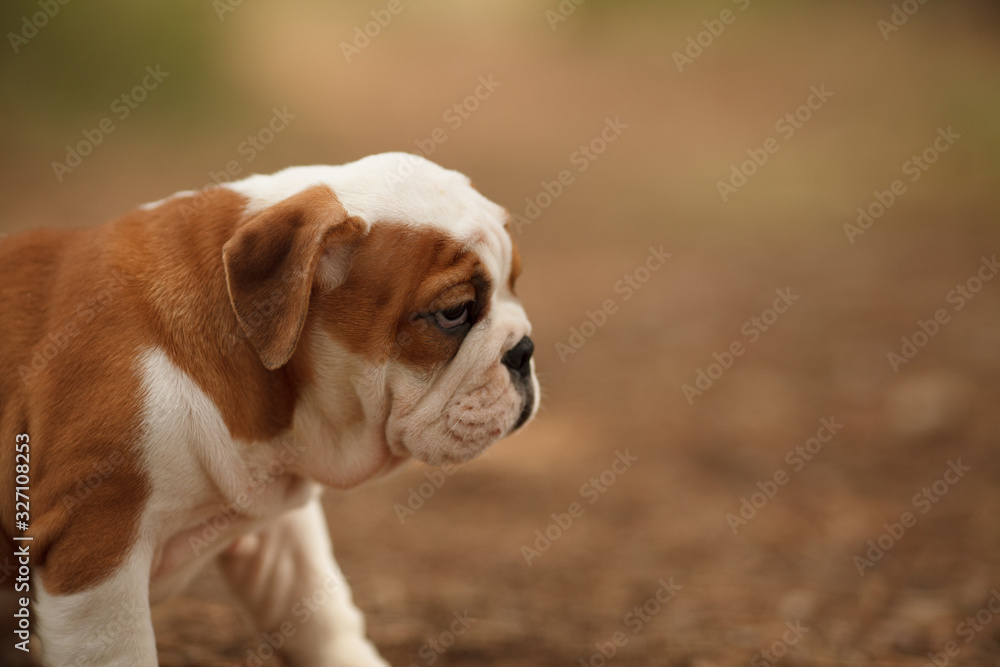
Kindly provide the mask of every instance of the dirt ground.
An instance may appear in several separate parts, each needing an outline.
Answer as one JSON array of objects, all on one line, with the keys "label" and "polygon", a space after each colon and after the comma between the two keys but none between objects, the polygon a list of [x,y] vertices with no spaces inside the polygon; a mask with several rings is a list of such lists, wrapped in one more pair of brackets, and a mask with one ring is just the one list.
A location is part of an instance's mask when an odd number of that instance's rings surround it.
[{"label": "dirt ground", "polygon": [[[137,118],[61,183],[50,169],[77,130],[52,132],[19,116],[0,164],[0,231],[96,223],[142,202],[204,183],[279,106],[299,116],[246,170],[267,172],[289,164],[345,161],[367,153],[425,145],[435,126],[447,129],[430,158],[470,174],[480,190],[522,217],[516,236],[526,266],[518,287],[533,322],[544,407],[528,429],[449,475],[417,464],[348,493],[328,492],[325,501],[336,551],[375,643],[392,665],[528,666],[928,665],[1000,665],[1000,557],[1000,417],[1000,266],[1000,142],[997,14],[973,4],[927,4],[885,39],[877,21],[891,19],[890,4],[786,7],[733,2],[735,20],[679,72],[675,55],[728,5],[583,5],[552,31],[541,3],[456,11],[450,2],[409,8],[348,67],[338,45],[370,9],[361,3],[336,10],[292,2],[295,11],[246,4],[219,26],[224,76],[253,100],[229,125],[199,134]],[[162,666],[281,665],[233,603],[216,572],[208,571],[187,593],[154,609]],[[455,128],[443,115],[491,74],[502,84]],[[768,159],[723,198],[718,184],[763,150]],[[592,158],[579,151],[615,122],[626,124]],[[856,210],[893,201],[863,229]],[[573,178],[555,198],[543,197],[563,169]]]},{"label": "dirt ground", "polygon": [[[1000,623],[986,621],[971,637],[962,620],[985,609],[998,583],[997,472],[995,395],[997,292],[985,291],[904,370],[893,375],[882,349],[894,345],[899,322],[907,329],[939,304],[939,294],[915,300],[908,286],[939,279],[946,288],[974,270],[983,247],[997,247],[993,231],[958,241],[929,233],[896,258],[888,242],[872,242],[863,263],[810,264],[803,259],[819,250],[805,242],[784,246],[779,260],[749,240],[724,253],[685,243],[672,246],[676,260],[563,366],[550,348],[539,355],[546,388],[546,408],[527,432],[497,446],[489,455],[451,475],[432,494],[428,469],[418,466],[349,494],[327,496],[337,554],[369,621],[370,635],[393,665],[434,664],[433,640],[446,643],[455,612],[477,619],[438,661],[448,665],[578,665],[621,631],[627,640],[612,661],[620,665],[712,665],[769,664],[760,652],[782,640],[786,621],[808,629],[783,659],[783,664],[924,665],[927,655],[956,640],[962,651],[950,664],[993,665],[1000,659]],[[231,607],[213,574],[207,574],[192,593],[157,610],[163,665],[229,665],[263,645]],[[801,299],[692,407],[677,387],[740,336],[737,324],[772,304],[777,285],[789,285]],[[781,470],[788,479],[745,525],[726,519]],[[875,563],[855,564],[906,510],[916,519]],[[712,332],[698,323],[698,309],[717,301],[736,323]],[[532,279],[559,281],[560,266],[533,255]],[[900,286],[882,305],[872,300],[871,289],[889,276]],[[564,531],[549,527],[575,501],[584,511]],[[808,454],[825,419],[838,432],[814,454]],[[621,452],[638,459],[619,476],[605,474]],[[950,461],[970,469],[940,494]],[[396,512],[410,500],[411,489],[429,496],[414,514]],[[562,329],[552,311],[535,321],[541,331]],[[659,589],[675,593],[667,604],[652,603]],[[536,529],[558,536],[550,545],[538,541]],[[739,276],[738,286],[718,276]],[[631,610],[648,604],[646,617]],[[913,502],[925,487],[932,495]],[[805,453],[785,458],[798,445]]]}]

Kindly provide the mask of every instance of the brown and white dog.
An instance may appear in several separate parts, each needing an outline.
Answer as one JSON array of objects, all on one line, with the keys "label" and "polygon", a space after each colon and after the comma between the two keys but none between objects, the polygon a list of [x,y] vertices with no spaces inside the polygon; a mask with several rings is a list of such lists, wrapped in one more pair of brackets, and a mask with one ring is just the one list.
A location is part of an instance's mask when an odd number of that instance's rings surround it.
[{"label": "brown and white dog", "polygon": [[[181,590],[208,561],[216,560],[263,632],[282,634],[286,658],[294,665],[386,665],[364,634],[364,622],[335,563],[319,496],[322,487],[350,488],[414,458],[432,465],[467,461],[529,420],[539,405],[529,321],[513,290],[520,263],[502,208],[475,191],[467,177],[415,156],[393,152],[338,166],[296,167],[197,192],[179,193],[94,229],[26,232],[0,241],[0,521],[10,557],[16,535],[30,552],[31,617],[44,665],[157,665],[157,652],[148,605]],[[15,531],[15,444],[29,441],[30,528]],[[301,621],[294,606],[319,591],[329,600]]]}]

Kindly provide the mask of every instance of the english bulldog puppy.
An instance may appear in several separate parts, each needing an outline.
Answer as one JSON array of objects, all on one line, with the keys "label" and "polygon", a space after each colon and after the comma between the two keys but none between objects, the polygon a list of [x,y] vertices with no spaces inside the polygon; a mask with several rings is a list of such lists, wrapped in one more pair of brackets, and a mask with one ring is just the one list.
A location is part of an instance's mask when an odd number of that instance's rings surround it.
[{"label": "english bulldog puppy", "polygon": [[[15,594],[29,609],[30,649],[45,665],[154,666],[158,659],[149,605],[183,589],[207,562],[215,560],[263,633],[282,637],[282,653],[289,664],[364,667],[386,664],[365,636],[364,621],[336,564],[319,496],[322,487],[349,489],[415,459],[431,465],[466,462],[531,419],[539,404],[529,320],[513,290],[521,265],[503,209],[477,192],[467,177],[412,155],[391,152],[340,166],[295,167],[161,200],[94,229],[25,232],[0,241],[0,523],[15,571],[30,572]],[[305,620],[295,611],[303,599],[324,600]]]}]

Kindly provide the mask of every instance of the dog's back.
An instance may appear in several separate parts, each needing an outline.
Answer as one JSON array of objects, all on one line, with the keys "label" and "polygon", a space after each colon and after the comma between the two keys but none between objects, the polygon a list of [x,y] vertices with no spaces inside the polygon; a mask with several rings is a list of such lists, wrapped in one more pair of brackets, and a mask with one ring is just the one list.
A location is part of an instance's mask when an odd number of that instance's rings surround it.
[{"label": "dog's back", "polygon": [[32,368],[32,356],[36,348],[41,356],[35,363],[36,368],[43,366],[44,356],[40,343],[46,335],[45,322],[51,315],[44,306],[50,302],[41,296],[52,290],[60,263],[52,261],[51,257],[60,256],[79,233],[42,230],[15,235],[0,241],[0,298],[4,315],[0,319],[0,453],[0,528],[8,543],[14,527],[15,437],[29,431],[30,417],[28,406],[33,379],[38,371]]},{"label": "dog's back", "polygon": [[[26,532],[15,523],[15,512],[27,511],[29,544],[31,575],[49,564],[52,575],[46,581],[56,589],[72,590],[108,567],[101,542],[126,542],[131,536],[115,537],[122,500],[131,498],[122,492],[133,483],[134,469],[120,466],[118,472],[88,486],[87,480],[101,460],[128,440],[128,421],[110,420],[109,415],[128,415],[136,396],[125,360],[108,353],[116,326],[130,318],[126,305],[109,303],[116,291],[104,226],[85,230],[25,232],[0,241],[0,298],[5,314],[0,320],[0,525],[6,547],[0,565],[14,564],[12,535]],[[103,397],[92,383],[95,371],[119,378],[116,390]],[[15,487],[26,487],[27,505],[15,506]],[[108,410],[100,414],[86,408],[96,401]],[[15,443],[27,440],[28,447],[15,453]],[[28,474],[15,483],[26,462]],[[90,554],[83,544],[95,545]],[[39,585],[33,575],[30,584]]]}]

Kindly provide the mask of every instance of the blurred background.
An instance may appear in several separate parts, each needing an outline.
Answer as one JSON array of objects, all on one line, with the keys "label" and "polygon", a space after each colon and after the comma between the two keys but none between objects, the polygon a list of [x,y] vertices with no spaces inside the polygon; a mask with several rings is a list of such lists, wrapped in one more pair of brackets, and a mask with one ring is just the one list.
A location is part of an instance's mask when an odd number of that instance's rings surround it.
[{"label": "blurred background", "polygon": [[[215,0],[150,3],[7,0],[0,8],[6,41],[0,57],[0,232],[94,225],[170,193],[296,164],[341,163],[384,150],[412,151],[470,175],[481,191],[513,212],[525,270],[517,288],[532,318],[544,398],[542,412],[527,430],[449,475],[417,464],[349,494],[327,493],[326,502],[337,554],[376,644],[393,665],[869,665],[998,665],[1000,654],[1000,534],[997,437],[1000,394],[1000,245],[1000,13],[992,2],[714,2],[373,0],[348,2]],[[162,665],[280,665],[210,571],[188,593],[154,610]]]}]

